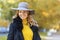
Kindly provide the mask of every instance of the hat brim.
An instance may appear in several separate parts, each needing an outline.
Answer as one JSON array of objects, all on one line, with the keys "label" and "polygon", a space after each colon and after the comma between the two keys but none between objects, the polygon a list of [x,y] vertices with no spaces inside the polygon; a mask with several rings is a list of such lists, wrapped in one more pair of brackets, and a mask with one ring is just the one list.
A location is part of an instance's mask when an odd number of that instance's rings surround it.
[{"label": "hat brim", "polygon": [[35,14],[35,11],[32,9],[20,8],[10,8],[13,10],[24,10],[29,11],[30,14]]},{"label": "hat brim", "polygon": [[13,10],[22,10],[33,11],[33,9],[21,8],[10,8]]}]

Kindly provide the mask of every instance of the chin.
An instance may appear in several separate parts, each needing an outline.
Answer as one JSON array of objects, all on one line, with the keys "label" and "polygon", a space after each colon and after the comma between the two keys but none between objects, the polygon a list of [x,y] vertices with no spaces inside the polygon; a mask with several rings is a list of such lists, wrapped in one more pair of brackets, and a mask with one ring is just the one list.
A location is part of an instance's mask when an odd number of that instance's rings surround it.
[{"label": "chin", "polygon": [[25,17],[21,17],[22,20],[27,18]]}]

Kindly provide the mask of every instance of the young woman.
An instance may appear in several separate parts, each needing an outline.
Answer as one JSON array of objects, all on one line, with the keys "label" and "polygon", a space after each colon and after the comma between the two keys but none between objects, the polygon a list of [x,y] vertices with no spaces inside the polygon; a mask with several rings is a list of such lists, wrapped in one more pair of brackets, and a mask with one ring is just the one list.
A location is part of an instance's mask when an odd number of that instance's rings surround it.
[{"label": "young woman", "polygon": [[41,40],[40,36],[38,32],[38,26],[36,21],[34,21],[31,15],[35,12],[33,11],[35,10],[29,9],[29,7],[28,3],[24,2],[20,2],[22,3],[19,3],[18,8],[13,8],[11,9],[16,10],[16,14],[17,15],[13,16],[13,21],[10,25],[9,33],[8,36],[7,40]]}]

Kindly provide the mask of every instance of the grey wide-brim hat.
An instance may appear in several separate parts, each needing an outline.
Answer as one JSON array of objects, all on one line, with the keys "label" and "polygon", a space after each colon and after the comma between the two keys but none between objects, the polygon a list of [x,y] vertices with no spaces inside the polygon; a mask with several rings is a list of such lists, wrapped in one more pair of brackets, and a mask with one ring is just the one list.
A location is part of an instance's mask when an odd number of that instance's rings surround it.
[{"label": "grey wide-brim hat", "polygon": [[21,2],[18,4],[18,8],[10,8],[13,10],[26,10],[30,12],[30,14],[34,14],[34,10],[33,9],[29,9],[29,4],[26,2]]}]

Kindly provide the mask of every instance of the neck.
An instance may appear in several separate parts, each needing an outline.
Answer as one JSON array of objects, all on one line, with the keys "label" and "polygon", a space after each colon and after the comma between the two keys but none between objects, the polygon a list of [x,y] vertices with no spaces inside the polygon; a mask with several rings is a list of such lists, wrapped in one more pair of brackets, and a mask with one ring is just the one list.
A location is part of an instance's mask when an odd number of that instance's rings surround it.
[{"label": "neck", "polygon": [[23,24],[27,24],[28,23],[27,19],[24,19],[22,20]]}]

